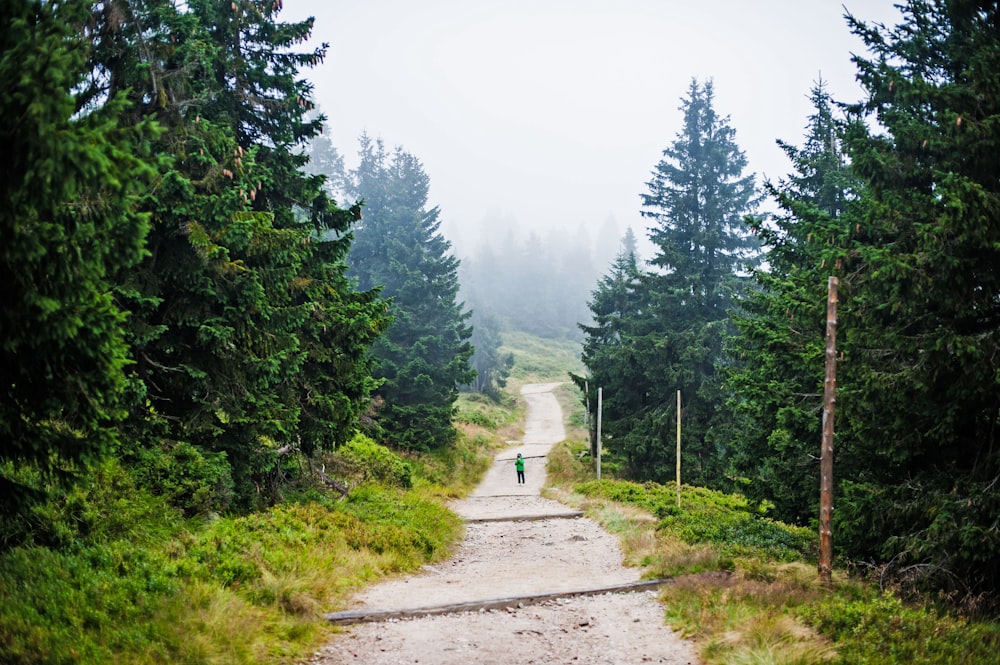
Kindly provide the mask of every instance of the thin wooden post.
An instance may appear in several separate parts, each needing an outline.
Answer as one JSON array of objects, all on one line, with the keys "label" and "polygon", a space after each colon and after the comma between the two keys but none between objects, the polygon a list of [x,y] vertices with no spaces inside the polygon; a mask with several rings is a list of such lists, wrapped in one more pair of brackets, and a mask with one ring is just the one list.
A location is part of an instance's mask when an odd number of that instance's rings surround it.
[{"label": "thin wooden post", "polygon": [[681,390],[677,389],[676,448],[676,481],[677,507],[680,508],[681,502]]},{"label": "thin wooden post", "polygon": [[596,418],[590,418],[589,380],[585,382],[585,391],[587,419],[586,420],[588,437],[590,460],[596,460],[597,455],[596,432]]},{"label": "thin wooden post", "polygon": [[596,477],[598,481],[601,480],[601,457],[602,453],[601,434],[602,413],[603,403],[603,388],[599,388],[598,391],[597,418],[597,434]]},{"label": "thin wooden post", "polygon": [[836,340],[838,289],[838,278],[830,275],[828,282],[824,394],[824,403],[822,421],[820,506],[819,525],[819,554],[818,565],[820,581],[826,584],[832,584],[832,535],[834,413],[836,398]]}]

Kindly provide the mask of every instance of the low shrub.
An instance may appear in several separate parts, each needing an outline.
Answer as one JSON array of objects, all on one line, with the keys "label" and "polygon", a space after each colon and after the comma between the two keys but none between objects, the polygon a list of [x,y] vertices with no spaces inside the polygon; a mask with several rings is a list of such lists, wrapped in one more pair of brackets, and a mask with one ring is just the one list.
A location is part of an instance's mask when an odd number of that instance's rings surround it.
[{"label": "low shrub", "polygon": [[930,606],[908,605],[893,595],[860,591],[857,598],[846,594],[829,595],[824,601],[799,609],[799,616],[823,635],[836,642],[840,662],[855,665],[947,665],[1000,663],[1000,625],[985,623],[972,623],[938,611]]},{"label": "low shrub", "polygon": [[232,499],[234,486],[229,463],[224,452],[206,452],[185,441],[171,441],[162,439],[149,446],[136,446],[125,457],[125,461],[134,472],[137,482],[146,489],[164,497],[168,502],[188,515],[206,514],[225,511],[229,506]]},{"label": "low shrub", "polygon": [[574,490],[582,494],[600,496],[606,499],[639,506],[651,512],[660,519],[658,528],[690,544],[708,543],[716,547],[722,557],[757,556],[774,561],[791,561],[806,557],[814,557],[817,536],[808,529],[783,524],[766,517],[766,507],[752,506],[744,497],[698,487],[682,486],[681,507],[677,506],[676,488],[649,482],[643,484],[617,480],[602,480],[576,484]]},{"label": "low shrub", "polygon": [[412,488],[412,466],[406,460],[386,447],[361,434],[356,434],[353,438],[338,449],[337,454],[342,459],[366,481],[372,481],[402,488]]}]

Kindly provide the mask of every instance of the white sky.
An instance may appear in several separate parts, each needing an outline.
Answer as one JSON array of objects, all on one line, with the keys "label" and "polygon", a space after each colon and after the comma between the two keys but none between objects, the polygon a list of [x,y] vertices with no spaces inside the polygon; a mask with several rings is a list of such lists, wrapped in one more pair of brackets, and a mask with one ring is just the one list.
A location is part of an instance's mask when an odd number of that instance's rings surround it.
[{"label": "white sky", "polygon": [[887,0],[690,0],[285,0],[282,21],[316,16],[315,41],[330,43],[326,63],[306,73],[315,85],[315,99],[329,118],[329,135],[350,166],[354,166],[360,133],[383,138],[389,148],[400,145],[421,160],[431,182],[430,204],[440,206],[445,235],[467,253],[479,242],[484,224],[505,229],[516,221],[518,231],[562,229],[573,233],[583,224],[594,231],[612,216],[622,231],[629,224],[643,237],[639,197],[656,163],[681,128],[679,106],[692,78],[715,80],[716,112],[728,116],[753,173],[776,180],[790,169],[774,139],[800,144],[810,107],[807,94],[820,73],[837,101],[855,101],[860,95],[850,57],[864,48],[843,21],[844,8],[864,20],[895,24],[900,14]]}]

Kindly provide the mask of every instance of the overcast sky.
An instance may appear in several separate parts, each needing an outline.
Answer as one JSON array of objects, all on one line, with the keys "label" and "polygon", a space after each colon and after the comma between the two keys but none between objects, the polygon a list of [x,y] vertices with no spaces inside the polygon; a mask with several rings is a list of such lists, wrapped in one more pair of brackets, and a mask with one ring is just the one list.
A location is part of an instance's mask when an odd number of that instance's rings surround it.
[{"label": "overcast sky", "polygon": [[896,24],[899,14],[887,0],[667,0],[284,0],[283,21],[316,16],[314,38],[331,46],[325,63],[308,73],[321,109],[329,116],[328,134],[351,167],[356,163],[357,140],[363,131],[420,158],[431,181],[431,205],[440,206],[445,235],[467,252],[481,239],[483,224],[503,228],[515,222],[520,232],[561,228],[573,233],[582,223],[595,230],[611,216],[623,231],[628,224],[643,235],[639,197],[664,148],[673,141],[681,125],[679,106],[692,78],[714,80],[717,112],[728,117],[757,177],[781,178],[790,170],[787,161],[775,144],[777,137],[799,145],[809,113],[808,92],[821,74],[835,99],[854,102],[860,95],[850,54],[863,52],[860,40],[850,33],[842,16],[846,10],[865,20]]}]

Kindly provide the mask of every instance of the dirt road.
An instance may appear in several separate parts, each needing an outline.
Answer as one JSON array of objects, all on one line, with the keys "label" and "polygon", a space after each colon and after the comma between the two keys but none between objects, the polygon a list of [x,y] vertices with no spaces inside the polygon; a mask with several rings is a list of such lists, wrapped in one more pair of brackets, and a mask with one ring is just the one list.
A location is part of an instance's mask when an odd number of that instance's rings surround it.
[{"label": "dirt road", "polygon": [[[453,559],[407,578],[393,580],[371,587],[355,598],[352,611],[392,610],[403,614],[441,611],[445,606],[501,599],[504,607],[353,624],[309,661],[316,665],[427,663],[447,665],[488,664],[640,663],[697,664],[694,645],[681,639],[663,624],[663,610],[651,591],[563,597],[559,595],[638,581],[641,571],[624,567],[617,540],[587,518],[577,516],[561,504],[538,496],[545,479],[545,457],[552,446],[565,438],[561,410],[552,391],[556,384],[532,384],[521,389],[528,410],[523,441],[499,454],[485,478],[469,498],[454,503],[452,508],[469,521],[463,542]],[[519,451],[526,459],[526,483],[518,486],[513,461]]]}]

